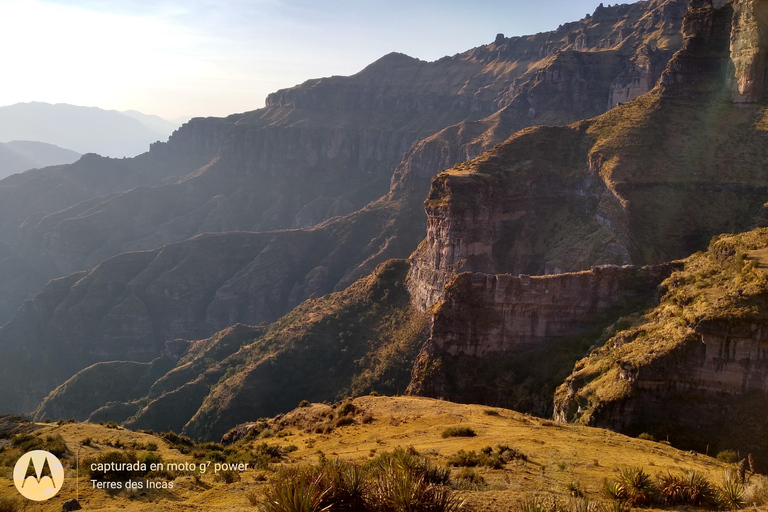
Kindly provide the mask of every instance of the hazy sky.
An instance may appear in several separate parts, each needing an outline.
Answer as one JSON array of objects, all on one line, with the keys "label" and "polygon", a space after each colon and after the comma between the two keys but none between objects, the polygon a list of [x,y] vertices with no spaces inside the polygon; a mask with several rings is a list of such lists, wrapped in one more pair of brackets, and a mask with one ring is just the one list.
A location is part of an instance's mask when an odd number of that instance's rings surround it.
[{"label": "hazy sky", "polygon": [[2,50],[2,83],[0,87],[0,106],[29,101],[57,102],[122,110],[134,109],[168,118],[230,114],[260,108],[269,92],[299,84],[310,77],[353,74],[386,53],[397,51],[428,61],[492,42],[496,34],[519,35],[555,29],[561,23],[578,20],[595,9],[600,0],[335,0],[0,0],[0,43]]}]

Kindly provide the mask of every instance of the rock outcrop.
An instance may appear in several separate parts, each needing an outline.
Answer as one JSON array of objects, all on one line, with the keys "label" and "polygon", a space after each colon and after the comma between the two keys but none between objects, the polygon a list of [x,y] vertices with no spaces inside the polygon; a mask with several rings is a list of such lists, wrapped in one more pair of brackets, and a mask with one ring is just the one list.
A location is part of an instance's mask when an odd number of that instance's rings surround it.
[{"label": "rock outcrop", "polygon": [[[434,178],[426,204],[428,219],[427,238],[413,255],[408,283],[415,305],[433,316],[431,338],[420,355],[410,391],[460,401],[480,401],[547,413],[552,405],[534,391],[552,384],[537,373],[543,368],[561,375],[619,315],[633,310],[606,305],[605,316],[590,323],[596,330],[588,334],[571,315],[572,300],[560,305],[558,313],[545,314],[542,304],[531,305],[528,289],[497,285],[501,282],[559,283],[557,275],[603,264],[660,264],[703,249],[714,234],[750,229],[761,219],[768,183],[763,164],[768,157],[763,106],[734,101],[730,89],[734,39],[739,39],[742,22],[733,12],[746,5],[692,2],[684,20],[684,46],[669,62],[655,89],[596,118],[566,127],[538,127],[524,130],[477,158],[449,169]],[[621,427],[622,413],[637,418],[633,403],[624,401],[620,407],[600,414],[604,425]],[[543,336],[549,326],[541,317],[562,318],[570,339]],[[549,353],[560,352],[559,363],[549,365],[543,350],[526,339],[544,342]],[[583,291],[583,300],[602,295],[587,287]],[[618,371],[622,379],[632,381],[634,374]],[[559,295],[547,296],[555,308]],[[538,279],[514,275],[546,275]],[[519,311],[529,311],[528,321]],[[681,383],[694,377],[684,374]],[[645,297],[654,296],[649,287]]]},{"label": "rock outcrop", "polygon": [[[422,396],[441,397],[449,396],[455,401],[522,408],[542,415],[552,411],[549,396],[538,394],[523,398],[522,382],[536,378],[550,390],[558,382],[550,380],[571,367],[585,339],[595,338],[622,314],[654,302],[658,286],[676,266],[669,264],[644,268],[611,266],[596,267],[588,271],[545,276],[471,273],[458,274],[446,287],[440,301],[432,309],[430,335],[415,364],[408,393]],[[553,375],[546,375],[554,369],[537,361],[543,353],[565,350],[571,353]]]},{"label": "rock outcrop", "polygon": [[428,218],[427,238],[415,253],[409,285],[418,306],[425,310],[441,297],[442,288],[456,272],[548,274],[585,269],[597,264],[655,264],[679,258],[703,248],[713,234],[751,228],[760,214],[768,180],[761,169],[765,154],[765,131],[754,123],[763,115],[759,106],[737,106],[727,101],[732,34],[737,34],[731,3],[719,8],[693,5],[686,15],[683,50],[674,55],[654,91],[596,118],[566,127],[525,129],[481,157],[443,172],[434,179],[426,207]]},{"label": "rock outcrop", "polygon": [[768,75],[766,75],[766,62],[768,58],[768,3],[764,0],[738,0],[733,3],[734,12],[733,17],[733,28],[731,32],[731,62],[734,75],[732,85],[733,101],[739,103],[752,103],[765,99],[768,88]]},{"label": "rock outcrop", "polygon": [[619,332],[575,366],[573,372],[555,393],[555,418],[561,421],[573,421],[632,433],[649,432],[658,437],[668,437],[677,446],[715,453],[724,449],[737,449],[760,456],[768,453],[768,445],[762,435],[768,396],[768,336],[765,257],[768,253],[768,232],[765,228],[739,235],[722,236],[712,242],[708,251],[687,258],[684,269],[674,273],[664,284],[664,295],[659,306],[645,315],[628,322],[630,327]]}]

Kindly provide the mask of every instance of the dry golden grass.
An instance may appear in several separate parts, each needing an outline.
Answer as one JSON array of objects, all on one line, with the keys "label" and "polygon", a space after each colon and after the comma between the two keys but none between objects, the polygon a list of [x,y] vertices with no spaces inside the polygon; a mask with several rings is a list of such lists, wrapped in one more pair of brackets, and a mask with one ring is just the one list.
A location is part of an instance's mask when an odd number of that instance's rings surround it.
[{"label": "dry golden grass", "polygon": [[[652,475],[665,471],[680,472],[691,469],[703,472],[712,482],[718,482],[727,466],[710,457],[681,451],[661,443],[634,439],[610,431],[575,425],[563,425],[507,410],[477,405],[465,405],[418,397],[360,397],[353,402],[357,410],[374,416],[372,423],[342,426],[327,434],[307,433],[298,426],[285,428],[286,436],[246,442],[240,446],[245,449],[262,442],[299,447],[282,464],[317,463],[321,451],[325,457],[362,462],[397,447],[412,447],[428,457],[433,464],[445,466],[449,457],[461,450],[479,450],[484,447],[505,444],[526,454],[529,461],[515,460],[499,470],[475,468],[488,484],[486,490],[460,491],[469,506],[478,511],[505,511],[529,494],[554,494],[564,498],[568,495],[567,484],[577,481],[588,497],[598,499],[603,479],[614,477],[616,469],[629,466],[642,466]],[[123,492],[113,494],[93,489],[85,477],[80,478],[80,501],[88,510],[146,510],[159,511],[182,510],[252,510],[247,497],[249,492],[261,493],[265,484],[256,477],[272,476],[271,471],[249,471],[243,472],[241,481],[230,484],[215,481],[209,471],[198,484],[190,475],[175,479],[173,491]],[[61,434],[71,450],[86,437],[96,440],[120,438],[124,443],[156,443],[165,461],[191,460],[190,456],[179,453],[154,436],[89,424],[70,424],[61,426],[49,425],[37,432],[42,435]],[[61,510],[62,502],[76,496],[74,471],[68,471],[69,478],[55,499],[30,509],[48,511]],[[291,412],[293,420],[310,419],[330,410],[329,406],[314,404]],[[6,468],[0,468],[0,497],[17,497]],[[441,437],[445,429],[456,425],[470,427],[477,433],[475,437]],[[98,445],[83,448],[82,457],[114,448]],[[453,468],[454,476],[461,468]]]}]

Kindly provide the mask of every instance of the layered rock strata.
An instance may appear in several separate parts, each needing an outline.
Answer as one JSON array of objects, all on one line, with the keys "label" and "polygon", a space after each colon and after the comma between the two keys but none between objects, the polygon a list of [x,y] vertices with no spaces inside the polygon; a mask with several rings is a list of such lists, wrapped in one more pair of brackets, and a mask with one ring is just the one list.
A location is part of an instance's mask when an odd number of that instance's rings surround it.
[{"label": "layered rock strata", "polygon": [[[546,276],[469,273],[458,274],[446,287],[440,302],[431,311],[430,338],[424,346],[414,367],[408,393],[434,397],[449,396],[456,401],[520,407],[520,403],[509,402],[519,391],[519,384],[527,378],[538,377],[541,372],[534,362],[542,352],[562,350],[567,345],[580,347],[582,337],[595,337],[621,315],[654,301],[658,286],[675,267],[672,263],[653,267],[603,266],[580,272]],[[535,412],[543,413],[550,409],[549,405],[538,403]],[[465,383],[464,374],[475,374],[477,382]],[[503,361],[508,369],[503,379],[504,370],[498,367]],[[579,355],[571,355],[571,366]]]}]

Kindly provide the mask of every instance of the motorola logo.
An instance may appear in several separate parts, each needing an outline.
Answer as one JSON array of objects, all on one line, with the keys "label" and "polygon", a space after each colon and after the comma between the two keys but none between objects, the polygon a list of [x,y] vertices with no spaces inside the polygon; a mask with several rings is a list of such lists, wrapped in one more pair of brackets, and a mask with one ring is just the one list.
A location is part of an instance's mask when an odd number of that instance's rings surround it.
[{"label": "motorola logo", "polygon": [[59,459],[48,451],[36,450],[27,453],[18,460],[15,466],[13,476],[15,485],[20,494],[29,500],[38,501],[45,501],[56,495],[62,487],[64,480],[64,469]]}]

